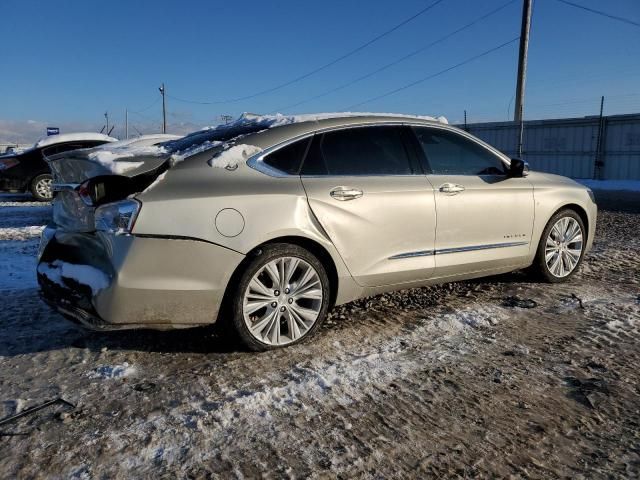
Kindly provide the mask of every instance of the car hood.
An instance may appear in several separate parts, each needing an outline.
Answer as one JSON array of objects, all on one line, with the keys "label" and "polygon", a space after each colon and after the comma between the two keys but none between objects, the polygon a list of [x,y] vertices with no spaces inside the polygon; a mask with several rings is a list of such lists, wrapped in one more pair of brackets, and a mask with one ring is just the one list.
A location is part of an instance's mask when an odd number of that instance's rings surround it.
[{"label": "car hood", "polygon": [[585,189],[585,186],[574,180],[564,176],[554,174],[535,171],[530,171],[527,177],[532,183],[535,188],[558,186],[576,188]]}]

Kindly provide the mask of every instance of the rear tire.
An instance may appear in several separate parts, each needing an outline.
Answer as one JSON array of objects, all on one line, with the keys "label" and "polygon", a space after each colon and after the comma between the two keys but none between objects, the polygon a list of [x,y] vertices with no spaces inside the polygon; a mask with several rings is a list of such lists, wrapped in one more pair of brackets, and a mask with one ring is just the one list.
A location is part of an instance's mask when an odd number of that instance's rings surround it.
[{"label": "rear tire", "polygon": [[316,257],[305,249],[296,245],[280,243],[263,246],[258,252],[245,266],[239,277],[238,285],[230,302],[231,323],[242,342],[250,349],[256,351],[264,351],[297,344],[310,338],[320,327],[327,315],[330,297],[330,283],[324,267]]},{"label": "rear tire", "polygon": [[584,224],[580,216],[573,209],[563,209],[554,214],[546,225],[541,237],[534,262],[531,268],[534,274],[540,278],[550,283],[557,283],[564,282],[573,276],[578,269],[582,261],[587,238]]},{"label": "rear tire", "polygon": [[53,191],[52,187],[53,179],[51,174],[40,174],[33,179],[30,186],[30,190],[34,198],[38,201],[51,201],[53,197]]}]

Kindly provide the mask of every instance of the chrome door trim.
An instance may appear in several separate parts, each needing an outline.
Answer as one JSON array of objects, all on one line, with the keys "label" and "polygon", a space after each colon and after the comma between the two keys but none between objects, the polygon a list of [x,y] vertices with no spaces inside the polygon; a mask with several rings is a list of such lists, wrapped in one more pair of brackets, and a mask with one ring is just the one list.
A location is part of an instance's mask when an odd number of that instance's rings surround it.
[{"label": "chrome door trim", "polygon": [[389,260],[403,259],[407,258],[411,258],[425,256],[430,256],[434,255],[435,252],[432,250],[426,250],[422,251],[419,251],[403,253],[395,255],[389,257]]},{"label": "chrome door trim", "polygon": [[511,247],[528,245],[530,242],[523,241],[521,242],[511,242],[495,244],[491,244],[471,246],[450,248],[409,252],[394,255],[388,258],[390,260],[394,260],[424,256],[437,255],[475,251],[482,250]]},{"label": "chrome door trim", "polygon": [[483,250],[501,248],[520,246],[528,245],[530,243],[526,241],[519,242],[512,242],[493,244],[478,245],[474,246],[458,247],[451,248],[437,249],[435,253],[438,254],[444,254],[465,252]]}]

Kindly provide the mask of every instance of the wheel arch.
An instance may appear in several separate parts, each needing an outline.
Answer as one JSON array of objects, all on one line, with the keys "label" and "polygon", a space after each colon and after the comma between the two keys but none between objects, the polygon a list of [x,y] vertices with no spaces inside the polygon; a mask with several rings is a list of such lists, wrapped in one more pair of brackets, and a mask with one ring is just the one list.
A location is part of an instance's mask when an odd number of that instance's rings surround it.
[{"label": "wheel arch", "polygon": [[[572,202],[567,204],[563,205],[556,209],[549,218],[550,219],[560,211],[568,209],[574,211],[578,214],[582,221],[584,225],[585,229],[584,236],[585,234],[585,244],[588,239],[589,231],[589,219],[586,210],[581,206]],[[549,221],[547,219],[547,224]]]},{"label": "wheel arch", "polygon": [[246,255],[244,260],[240,262],[232,274],[227,284],[218,316],[226,314],[230,305],[231,296],[235,287],[238,283],[239,279],[247,265],[260,249],[268,245],[282,243],[296,245],[307,250],[318,258],[324,267],[330,282],[330,289],[329,310],[335,305],[339,286],[339,278],[337,268],[331,255],[325,247],[315,240],[300,236],[290,235],[272,238],[252,248]]},{"label": "wheel arch", "polygon": [[542,236],[546,227],[555,214],[563,210],[572,210],[580,217],[584,224],[586,241],[589,241],[589,227],[590,227],[588,214],[582,206],[576,203],[570,202],[568,203],[560,204],[551,209],[549,214],[545,216],[544,223],[539,224],[534,237],[532,239],[531,257],[530,258],[532,262],[534,260],[539,245],[542,239]]}]

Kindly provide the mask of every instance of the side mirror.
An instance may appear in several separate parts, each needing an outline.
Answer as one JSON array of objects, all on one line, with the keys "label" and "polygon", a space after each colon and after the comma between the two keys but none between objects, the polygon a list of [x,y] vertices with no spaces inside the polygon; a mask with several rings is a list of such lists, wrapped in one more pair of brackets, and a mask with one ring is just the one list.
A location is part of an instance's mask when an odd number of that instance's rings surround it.
[{"label": "side mirror", "polygon": [[509,169],[508,174],[509,177],[524,177],[528,171],[528,164],[520,159],[515,158],[511,160]]}]

